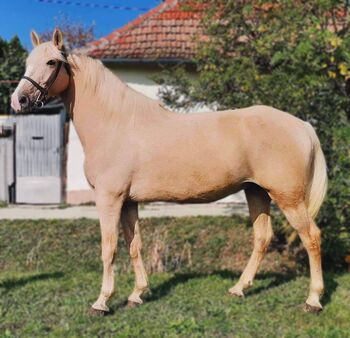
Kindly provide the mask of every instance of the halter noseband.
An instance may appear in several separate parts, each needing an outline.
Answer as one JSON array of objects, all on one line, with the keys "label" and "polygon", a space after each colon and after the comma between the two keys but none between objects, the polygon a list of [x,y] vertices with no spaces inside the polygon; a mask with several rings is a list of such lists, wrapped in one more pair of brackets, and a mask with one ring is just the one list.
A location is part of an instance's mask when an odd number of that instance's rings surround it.
[{"label": "halter noseband", "polygon": [[[35,108],[40,108],[44,106],[45,102],[47,101],[49,89],[50,89],[56,80],[57,78],[63,63],[63,61],[58,61],[58,63],[55,69],[55,70],[50,76],[46,84],[46,88],[42,86],[37,82],[31,78],[27,76],[23,76],[22,79],[24,79],[28,81],[36,87],[40,92],[39,96],[38,97],[34,103]],[[70,75],[70,71],[68,63],[65,63],[65,67],[67,71],[68,75]],[[67,55],[63,51],[62,55],[67,59]]]}]

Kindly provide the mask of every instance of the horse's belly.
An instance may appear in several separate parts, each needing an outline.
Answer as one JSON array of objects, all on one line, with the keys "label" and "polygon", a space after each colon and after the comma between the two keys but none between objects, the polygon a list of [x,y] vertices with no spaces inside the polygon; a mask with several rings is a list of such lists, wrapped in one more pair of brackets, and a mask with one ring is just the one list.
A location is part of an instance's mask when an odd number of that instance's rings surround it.
[{"label": "horse's belly", "polygon": [[187,175],[183,173],[174,175],[170,172],[161,176],[155,175],[148,175],[135,181],[132,185],[130,191],[130,195],[131,199],[142,202],[157,201],[163,201],[184,203],[187,202],[197,203],[214,201],[241,190],[242,184],[244,180],[240,177],[235,176],[232,172],[224,173],[219,171],[207,173],[200,172]]}]

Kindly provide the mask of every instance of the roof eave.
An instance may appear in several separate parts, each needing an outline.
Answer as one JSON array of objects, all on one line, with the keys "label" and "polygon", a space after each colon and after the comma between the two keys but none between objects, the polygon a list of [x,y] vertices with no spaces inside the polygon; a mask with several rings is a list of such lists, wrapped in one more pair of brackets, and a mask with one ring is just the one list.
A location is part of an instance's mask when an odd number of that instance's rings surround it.
[{"label": "roof eave", "polygon": [[100,60],[106,65],[123,65],[128,64],[133,65],[137,64],[148,65],[174,65],[183,64],[190,65],[194,64],[194,61],[189,59],[175,58],[161,58],[153,59],[131,58],[122,58],[116,57],[118,58],[101,58]]}]

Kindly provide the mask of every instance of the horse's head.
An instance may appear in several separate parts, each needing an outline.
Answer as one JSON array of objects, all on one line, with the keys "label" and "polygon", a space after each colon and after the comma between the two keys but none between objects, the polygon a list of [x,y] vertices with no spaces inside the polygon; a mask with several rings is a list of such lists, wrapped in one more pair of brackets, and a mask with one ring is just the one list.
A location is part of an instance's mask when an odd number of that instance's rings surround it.
[{"label": "horse's head", "polygon": [[67,89],[69,82],[70,71],[63,43],[63,37],[62,32],[56,28],[53,34],[52,41],[41,43],[38,35],[33,30],[31,33],[31,38],[34,48],[27,58],[26,65],[26,71],[19,83],[11,98],[11,107],[17,112],[24,112],[33,108],[42,107],[50,96],[54,96],[58,95]]}]

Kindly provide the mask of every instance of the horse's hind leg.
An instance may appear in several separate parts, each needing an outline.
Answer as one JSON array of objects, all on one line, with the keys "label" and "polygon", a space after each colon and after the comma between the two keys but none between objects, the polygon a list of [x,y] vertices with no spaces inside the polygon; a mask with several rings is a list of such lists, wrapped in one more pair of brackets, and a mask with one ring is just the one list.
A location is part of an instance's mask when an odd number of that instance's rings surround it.
[{"label": "horse's hind leg", "polygon": [[304,202],[301,202],[298,206],[291,208],[292,207],[287,208],[285,207],[281,208],[292,227],[296,229],[308,254],[310,266],[311,281],[309,295],[306,301],[305,310],[309,312],[318,312],[322,310],[322,306],[320,303],[320,296],[322,295],[324,287],[323,280],[321,262],[321,255],[320,240],[321,242],[320,230],[310,216]]},{"label": "horse's hind leg", "polygon": [[273,235],[271,224],[270,209],[270,204],[271,200],[267,193],[261,188],[257,186],[251,186],[245,190],[251,219],[253,223],[254,235],[254,246],[252,254],[245,269],[236,285],[229,290],[230,294],[243,297],[244,295],[243,291],[252,285],[255,275],[267,249]]},{"label": "horse's hind leg", "polygon": [[135,286],[133,291],[128,298],[128,306],[130,307],[134,306],[138,304],[142,304],[141,296],[144,291],[148,289],[148,281],[146,272],[143,263],[141,253],[141,236],[139,227],[138,214],[137,203],[131,202],[125,202],[122,209],[121,220],[122,226],[127,245],[130,255],[134,270],[135,276]]}]

